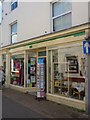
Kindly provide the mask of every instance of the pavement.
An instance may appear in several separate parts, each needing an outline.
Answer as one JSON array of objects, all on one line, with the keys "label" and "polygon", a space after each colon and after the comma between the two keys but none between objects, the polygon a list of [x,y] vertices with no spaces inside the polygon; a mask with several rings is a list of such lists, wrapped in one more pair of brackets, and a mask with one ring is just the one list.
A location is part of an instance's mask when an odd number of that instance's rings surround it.
[{"label": "pavement", "polygon": [[[28,110],[29,109],[36,113],[37,113],[42,116],[44,116],[44,118],[88,118],[88,117],[85,113],[85,112],[71,107],[65,106],[67,105],[58,104],[54,102],[43,99],[40,100],[40,101],[36,99],[36,96],[32,95],[27,93],[27,94],[21,92],[8,88],[4,88],[2,91],[3,97],[2,102],[6,101],[3,99],[7,98],[5,99],[9,99],[14,102],[11,103],[15,102],[20,105],[24,107]],[[5,114],[5,111],[3,111],[3,114]],[[36,114],[35,114],[36,116],[38,115]],[[32,115],[34,115],[33,113]]]},{"label": "pavement", "polygon": [[2,117],[3,119],[8,118],[6,119],[10,118],[9,119],[11,118],[11,120],[13,119],[20,118],[46,118],[44,115],[40,114],[39,113],[34,111],[31,109],[24,106],[23,105],[16,102],[10,99],[5,96],[2,97],[3,99],[2,107],[3,105],[2,110]]}]

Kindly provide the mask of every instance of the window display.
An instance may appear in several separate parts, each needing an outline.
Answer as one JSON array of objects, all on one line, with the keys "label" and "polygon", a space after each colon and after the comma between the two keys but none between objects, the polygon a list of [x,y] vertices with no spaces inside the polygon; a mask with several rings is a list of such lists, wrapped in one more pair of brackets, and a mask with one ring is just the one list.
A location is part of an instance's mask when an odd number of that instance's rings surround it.
[{"label": "window display", "polygon": [[34,57],[29,57],[28,55],[28,76],[27,83],[27,87],[36,87],[36,58]]},{"label": "window display", "polygon": [[[69,77],[68,79],[69,75],[69,72],[67,72],[69,71],[65,72],[65,66],[69,64],[67,63],[63,63],[65,62],[61,63],[63,62],[59,63],[53,63],[54,65],[54,72],[53,70],[54,78],[54,93],[58,94],[67,95],[69,94],[69,88],[70,86],[69,81]],[[68,65],[67,67],[69,67]],[[68,70],[69,70],[69,69],[68,68]]]},{"label": "window display", "polygon": [[20,86],[24,86],[24,60],[23,55],[18,55],[16,56],[12,56],[11,59],[11,84],[17,85]]},{"label": "window display", "polygon": [[55,94],[68,97],[75,99],[84,100],[85,96],[85,78],[86,70],[85,66],[86,62],[84,54],[82,54],[82,46],[74,46],[76,47],[58,48],[60,49],[49,50],[48,53],[49,54],[48,57],[48,63],[50,63],[50,65],[48,65],[48,70],[50,73],[50,74],[48,73],[48,84],[49,82],[48,87],[49,93]]}]

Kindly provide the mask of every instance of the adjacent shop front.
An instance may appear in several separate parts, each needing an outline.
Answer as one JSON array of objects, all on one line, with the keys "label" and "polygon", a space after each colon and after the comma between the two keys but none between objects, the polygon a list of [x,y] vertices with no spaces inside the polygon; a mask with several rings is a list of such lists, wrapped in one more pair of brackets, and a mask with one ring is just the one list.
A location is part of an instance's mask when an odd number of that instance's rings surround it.
[{"label": "adjacent shop front", "polygon": [[[46,81],[45,83],[46,69],[46,62],[45,64],[46,58],[46,52],[44,47],[43,49],[37,50],[30,50],[22,51],[18,53],[11,53],[10,56],[10,87],[24,92],[36,92],[37,90],[37,70],[39,75],[40,71],[41,73],[41,70],[43,73],[43,76],[40,76],[44,79],[41,79],[45,81],[42,84],[42,85],[44,88],[45,90],[45,85]],[[41,68],[38,70],[38,66],[39,59],[43,59],[44,61],[44,70],[43,72],[41,69]]]}]

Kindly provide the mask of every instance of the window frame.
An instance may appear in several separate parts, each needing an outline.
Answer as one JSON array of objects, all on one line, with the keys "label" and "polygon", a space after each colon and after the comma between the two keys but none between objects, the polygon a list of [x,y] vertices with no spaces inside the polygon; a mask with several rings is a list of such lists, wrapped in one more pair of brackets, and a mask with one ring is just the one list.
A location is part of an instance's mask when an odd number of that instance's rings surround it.
[{"label": "window frame", "polygon": [[[11,1],[11,11],[15,10],[18,6],[18,0],[16,0],[12,2]],[[13,7],[12,6],[14,6],[15,3],[17,3],[15,7]]]},{"label": "window frame", "polygon": [[[67,11],[63,13],[55,16],[53,16],[54,13],[54,7],[53,7],[53,4],[60,2],[60,3],[63,2],[62,0],[61,2],[59,1],[52,2],[51,12],[52,11],[52,32],[56,32],[56,31],[59,31],[65,29],[65,28],[63,28],[59,30],[56,30],[54,29],[54,20],[58,18],[62,18],[64,16],[68,15],[68,14],[71,14],[72,17],[72,5],[71,5],[71,10]],[[71,26],[72,26],[72,20],[71,20]],[[71,19],[72,19],[72,18]],[[66,28],[67,28],[67,27]]]},{"label": "window frame", "polygon": [[17,35],[17,30],[16,32],[12,34],[12,26],[16,24],[17,26],[17,21],[16,21],[10,25],[11,29],[11,36],[10,34],[11,38],[11,44],[16,43],[18,41],[13,42],[12,40],[12,36]]}]

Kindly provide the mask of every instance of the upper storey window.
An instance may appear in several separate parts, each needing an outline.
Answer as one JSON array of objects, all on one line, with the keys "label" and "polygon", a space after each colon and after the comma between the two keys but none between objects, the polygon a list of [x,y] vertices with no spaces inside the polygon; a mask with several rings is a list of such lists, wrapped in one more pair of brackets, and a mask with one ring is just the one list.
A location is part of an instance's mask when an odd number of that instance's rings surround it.
[{"label": "upper storey window", "polygon": [[17,41],[17,22],[15,22],[15,23],[11,25],[11,43],[16,43]]},{"label": "upper storey window", "polygon": [[11,11],[18,7],[18,1],[13,1],[15,2],[11,2]]},{"label": "upper storey window", "polygon": [[59,1],[52,4],[52,15],[53,27],[53,31],[56,31],[68,28],[72,26],[72,14],[71,16],[72,12],[72,5],[70,1],[68,0],[62,0],[64,1]]}]

